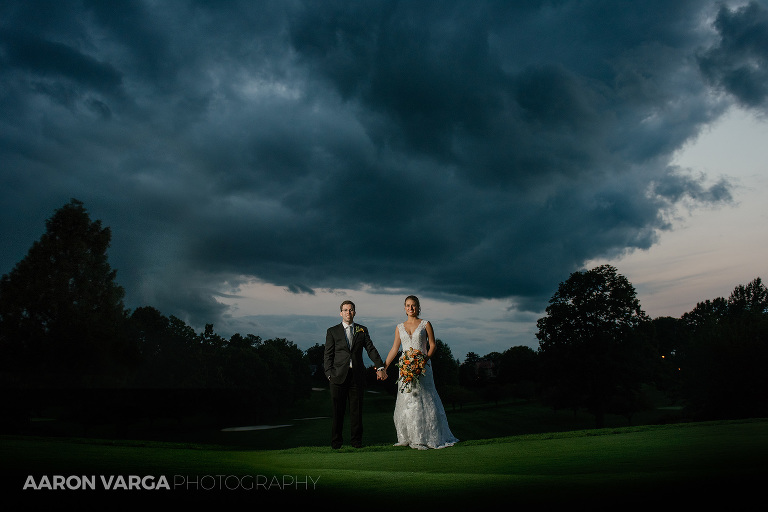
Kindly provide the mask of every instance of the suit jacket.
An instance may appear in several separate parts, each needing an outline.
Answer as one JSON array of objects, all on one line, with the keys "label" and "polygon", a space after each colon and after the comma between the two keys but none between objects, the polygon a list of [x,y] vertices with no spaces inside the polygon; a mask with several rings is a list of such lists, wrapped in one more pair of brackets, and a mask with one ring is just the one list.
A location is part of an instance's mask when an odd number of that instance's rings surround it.
[{"label": "suit jacket", "polygon": [[[353,336],[351,350],[347,343],[343,322],[331,327],[327,331],[324,355],[324,371],[327,377],[336,384],[342,384],[345,380],[350,369],[350,359],[355,370],[364,370],[363,355],[363,347],[377,368],[385,366],[371,339],[367,328],[359,324],[353,324]],[[355,371],[355,377],[359,384],[364,381],[364,371]]]}]

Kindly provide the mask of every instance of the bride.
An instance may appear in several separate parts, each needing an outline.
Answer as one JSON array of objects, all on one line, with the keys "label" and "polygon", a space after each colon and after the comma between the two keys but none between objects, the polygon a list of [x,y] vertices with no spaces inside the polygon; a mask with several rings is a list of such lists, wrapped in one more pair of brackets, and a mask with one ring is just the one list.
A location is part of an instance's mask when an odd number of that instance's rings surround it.
[{"label": "bride", "polygon": [[426,363],[423,375],[413,382],[408,382],[401,376],[398,381],[399,389],[394,414],[394,420],[398,441],[394,446],[409,446],[417,449],[440,448],[451,446],[459,441],[450,430],[444,408],[435,387],[431,364],[431,359],[437,349],[432,324],[419,318],[420,310],[419,298],[409,295],[405,301],[405,312],[408,319],[397,326],[393,345],[386,359],[385,366],[388,367],[396,358],[401,347],[404,353],[411,349],[419,350],[426,358]]}]

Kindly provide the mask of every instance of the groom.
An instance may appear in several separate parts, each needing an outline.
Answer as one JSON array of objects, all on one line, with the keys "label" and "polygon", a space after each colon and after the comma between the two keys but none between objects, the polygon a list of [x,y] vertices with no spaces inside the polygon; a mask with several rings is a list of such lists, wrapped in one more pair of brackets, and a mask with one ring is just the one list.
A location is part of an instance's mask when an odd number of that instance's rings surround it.
[{"label": "groom", "polygon": [[329,328],[327,332],[324,354],[324,371],[330,383],[333,413],[331,446],[335,449],[340,448],[343,442],[342,432],[347,402],[349,402],[351,421],[351,443],[353,447],[361,447],[363,427],[362,422],[362,409],[364,388],[365,370],[362,351],[364,347],[377,369],[377,379],[383,380],[387,378],[383,362],[369,335],[367,328],[352,321],[355,315],[355,304],[350,301],[344,301],[340,307],[341,323]]}]

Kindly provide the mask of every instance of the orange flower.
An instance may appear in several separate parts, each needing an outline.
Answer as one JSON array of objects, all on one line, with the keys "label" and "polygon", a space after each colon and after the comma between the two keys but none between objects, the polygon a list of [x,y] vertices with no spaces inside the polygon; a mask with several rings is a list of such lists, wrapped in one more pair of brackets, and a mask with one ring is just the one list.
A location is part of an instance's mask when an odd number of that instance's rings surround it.
[{"label": "orange flower", "polygon": [[400,368],[400,376],[399,380],[401,392],[412,392],[413,386],[425,372],[426,358],[422,352],[416,349],[409,349],[403,353],[398,364]]}]

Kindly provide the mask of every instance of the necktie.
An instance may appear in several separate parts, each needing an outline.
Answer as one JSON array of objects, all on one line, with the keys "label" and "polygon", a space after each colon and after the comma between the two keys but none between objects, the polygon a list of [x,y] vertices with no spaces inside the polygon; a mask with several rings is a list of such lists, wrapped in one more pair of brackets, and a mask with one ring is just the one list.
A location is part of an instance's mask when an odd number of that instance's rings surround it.
[{"label": "necktie", "polygon": [[[349,349],[350,349],[351,352],[352,336],[352,325],[349,326],[345,328],[345,332]],[[351,368],[353,368],[352,359],[350,359],[349,366]]]}]

